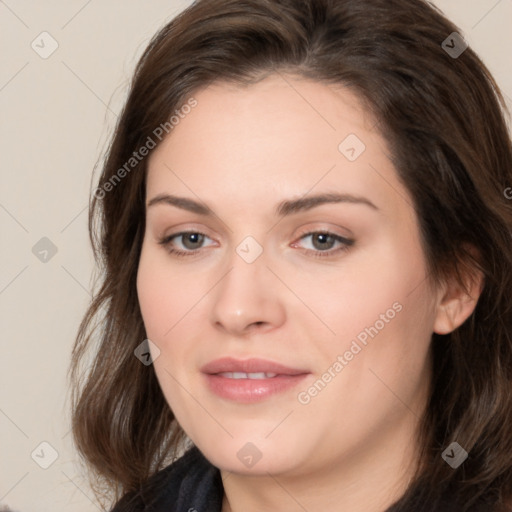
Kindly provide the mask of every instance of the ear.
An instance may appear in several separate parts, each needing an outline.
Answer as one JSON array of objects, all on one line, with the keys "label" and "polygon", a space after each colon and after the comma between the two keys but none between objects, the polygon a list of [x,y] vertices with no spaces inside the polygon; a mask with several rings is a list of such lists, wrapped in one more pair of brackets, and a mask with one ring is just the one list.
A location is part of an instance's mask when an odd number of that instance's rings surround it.
[{"label": "ear", "polygon": [[472,266],[463,276],[463,284],[454,276],[445,282],[440,288],[433,331],[438,334],[448,334],[456,329],[466,321],[469,316],[473,313],[484,286],[484,277],[481,271]]}]

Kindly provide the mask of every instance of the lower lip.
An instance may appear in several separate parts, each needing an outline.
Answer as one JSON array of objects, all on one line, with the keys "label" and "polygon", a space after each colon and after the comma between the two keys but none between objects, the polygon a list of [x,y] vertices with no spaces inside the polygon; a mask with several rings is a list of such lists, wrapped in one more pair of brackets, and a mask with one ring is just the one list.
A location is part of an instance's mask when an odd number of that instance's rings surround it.
[{"label": "lower lip", "polygon": [[208,386],[213,393],[223,398],[242,403],[253,403],[262,401],[274,395],[290,390],[299,384],[308,374],[290,375],[277,375],[276,377],[263,379],[233,379],[214,374],[205,374]]}]

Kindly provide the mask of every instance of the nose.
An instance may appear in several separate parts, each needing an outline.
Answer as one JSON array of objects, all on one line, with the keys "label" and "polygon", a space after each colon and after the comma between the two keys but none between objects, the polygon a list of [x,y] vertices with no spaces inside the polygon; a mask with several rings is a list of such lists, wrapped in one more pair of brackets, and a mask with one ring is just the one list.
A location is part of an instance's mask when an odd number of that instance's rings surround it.
[{"label": "nose", "polygon": [[279,287],[275,277],[266,266],[265,260],[262,256],[252,263],[248,263],[235,254],[232,260],[231,270],[227,274],[215,288],[211,313],[211,320],[215,327],[233,336],[242,336],[250,333],[259,332],[263,333],[279,327],[285,322],[286,315],[284,303],[281,296],[283,287]]}]

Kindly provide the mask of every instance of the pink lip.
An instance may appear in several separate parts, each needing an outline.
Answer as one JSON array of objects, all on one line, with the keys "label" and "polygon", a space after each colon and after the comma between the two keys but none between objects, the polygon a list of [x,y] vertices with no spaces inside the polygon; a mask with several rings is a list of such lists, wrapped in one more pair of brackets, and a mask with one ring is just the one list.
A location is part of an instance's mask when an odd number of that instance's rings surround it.
[{"label": "pink lip", "polygon": [[[290,368],[275,362],[256,358],[241,360],[227,357],[215,360],[203,366],[201,370],[205,376],[206,382],[211,391],[220,397],[243,403],[252,403],[261,401],[271,396],[288,390],[294,387],[310,373],[308,370]],[[276,373],[275,377],[259,379],[232,379],[219,374],[225,372],[264,373]]]},{"label": "pink lip", "polygon": [[255,358],[240,360],[230,357],[226,357],[212,361],[201,368],[201,372],[209,374],[216,374],[224,372],[235,372],[256,373],[261,372],[272,373],[276,373],[280,375],[296,375],[308,373],[310,372],[306,370],[290,368],[275,362],[267,360]]}]

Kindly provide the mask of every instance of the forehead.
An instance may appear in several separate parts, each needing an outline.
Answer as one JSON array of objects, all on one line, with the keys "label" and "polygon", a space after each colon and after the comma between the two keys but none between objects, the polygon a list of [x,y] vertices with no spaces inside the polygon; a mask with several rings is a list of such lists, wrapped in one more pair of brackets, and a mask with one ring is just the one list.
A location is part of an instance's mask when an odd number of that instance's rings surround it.
[{"label": "forehead", "polygon": [[[253,85],[242,86],[226,83],[216,83],[198,91],[193,95],[198,105],[174,128],[169,139],[174,138],[176,146],[194,130],[196,136],[198,156],[202,154],[202,148],[207,148],[209,152],[216,147],[220,151],[225,150],[227,137],[233,142],[228,148],[232,155],[243,145],[244,154],[251,150],[260,156],[264,148],[275,159],[289,147],[285,144],[295,142],[294,153],[309,152],[322,141],[322,151],[328,147],[337,156],[339,143],[343,137],[351,133],[357,134],[363,139],[372,134],[376,139],[380,136],[372,128],[377,124],[355,93],[346,88],[329,86],[322,83],[279,74],[275,74]],[[217,141],[224,143],[218,147]],[[308,141],[307,145],[299,143]]]},{"label": "forehead", "polygon": [[376,120],[364,107],[357,95],[348,89],[283,75],[272,75],[258,83],[244,87],[223,83],[216,83],[193,94],[198,105],[184,116],[152,154],[149,162],[148,195],[168,191],[197,195],[201,198],[224,201],[243,195],[247,202],[278,199],[269,193],[271,189],[284,196],[302,195],[313,189],[324,191],[335,188],[341,192],[379,196],[379,203],[398,202],[397,188],[401,187],[390,159],[385,141],[376,128]]}]

